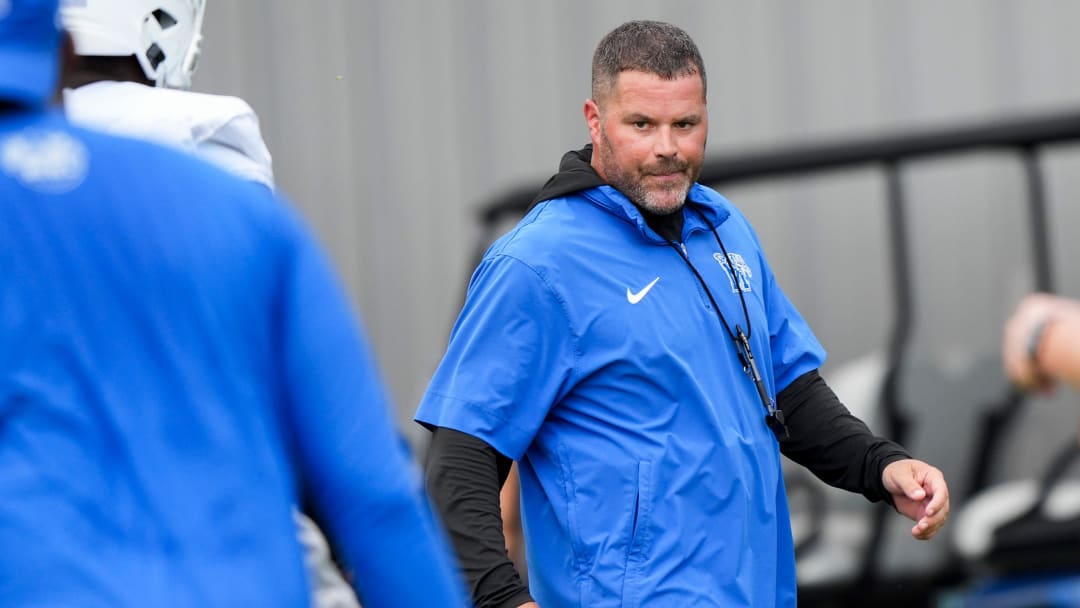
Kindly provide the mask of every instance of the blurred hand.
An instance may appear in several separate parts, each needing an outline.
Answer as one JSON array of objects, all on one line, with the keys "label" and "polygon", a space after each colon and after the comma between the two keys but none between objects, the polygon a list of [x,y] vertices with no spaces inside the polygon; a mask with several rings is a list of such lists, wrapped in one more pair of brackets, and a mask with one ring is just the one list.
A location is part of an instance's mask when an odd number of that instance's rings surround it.
[{"label": "blurred hand", "polygon": [[889,464],[883,471],[882,480],[885,488],[892,496],[897,511],[916,522],[911,531],[913,537],[919,540],[927,540],[933,537],[945,523],[949,512],[949,493],[942,471],[922,461],[911,459],[904,459]]},{"label": "blurred hand", "polygon": [[1011,317],[1006,321],[1003,334],[1002,355],[1005,373],[1013,383],[1022,388],[1029,389],[1047,390],[1053,386],[1055,381],[1039,371],[1031,358],[1030,348],[1034,330],[1037,325],[1062,314],[1080,314],[1080,306],[1073,300],[1049,294],[1037,293],[1025,297]]},{"label": "blurred hand", "polygon": [[539,608],[539,605],[535,602],[528,602],[520,605],[519,608]]}]

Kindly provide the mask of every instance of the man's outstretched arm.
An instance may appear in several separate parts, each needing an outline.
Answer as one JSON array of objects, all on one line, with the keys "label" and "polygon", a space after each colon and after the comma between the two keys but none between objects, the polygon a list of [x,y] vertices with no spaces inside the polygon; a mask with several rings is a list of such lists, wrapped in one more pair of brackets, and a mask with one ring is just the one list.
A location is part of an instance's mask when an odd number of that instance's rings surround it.
[{"label": "man's outstretched arm", "polygon": [[900,445],[873,434],[868,427],[845,407],[817,371],[813,370],[798,378],[776,396],[778,407],[784,412],[791,436],[781,443],[781,451],[795,462],[804,466],[825,482],[835,487],[861,493],[872,501],[885,500],[917,524],[911,529],[913,537],[923,540],[933,537],[944,524],[949,510],[948,489],[941,471],[926,463],[915,459]]},{"label": "man's outstretched arm", "polygon": [[[291,454],[306,505],[342,558],[365,607],[397,608],[429,606],[466,607],[466,594],[447,539],[424,491],[420,472],[394,422],[390,403],[362,328],[357,321],[325,255],[298,222],[286,220],[277,224],[283,245],[275,272],[280,277],[279,294],[274,313],[280,362],[282,431],[292,442]],[[293,214],[286,204],[265,207],[268,214]]]}]

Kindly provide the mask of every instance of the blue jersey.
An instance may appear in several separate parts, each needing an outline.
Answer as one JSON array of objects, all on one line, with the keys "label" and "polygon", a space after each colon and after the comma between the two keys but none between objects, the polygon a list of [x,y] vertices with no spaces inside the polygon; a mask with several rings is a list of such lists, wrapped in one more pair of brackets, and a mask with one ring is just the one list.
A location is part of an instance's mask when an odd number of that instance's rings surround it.
[{"label": "blue jersey", "polygon": [[648,227],[637,208],[618,191],[605,185],[539,204],[511,232],[492,245],[475,274],[445,355],[418,410],[417,421],[470,433],[519,462],[531,591],[542,607],[691,606],[794,606],[795,598],[794,556],[777,440],[765,423],[765,408],[712,304],[715,299],[730,329],[749,330],[757,363],[772,398],[796,378],[821,366],[826,354],[777,283],[755,234],[739,211],[716,192],[696,184],[690,191],[680,252]]},{"label": "blue jersey", "polygon": [[291,509],[300,502],[321,522],[354,577],[366,606],[459,606],[465,603],[447,545],[431,516],[417,473],[395,429],[375,367],[326,259],[293,214],[265,188],[244,182],[189,156],[149,144],[72,129],[57,115],[19,114],[0,118],[0,548],[0,606],[308,606],[310,599]]}]

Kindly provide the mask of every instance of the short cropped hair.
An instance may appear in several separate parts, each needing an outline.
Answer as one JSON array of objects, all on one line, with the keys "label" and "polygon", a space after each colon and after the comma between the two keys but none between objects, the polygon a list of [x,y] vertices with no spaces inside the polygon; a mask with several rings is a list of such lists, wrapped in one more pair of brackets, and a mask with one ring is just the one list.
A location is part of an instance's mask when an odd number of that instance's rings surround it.
[{"label": "short cropped hair", "polygon": [[633,70],[653,74],[665,79],[673,79],[697,73],[702,81],[703,95],[706,89],[706,75],[702,58],[696,45],[685,31],[673,25],[655,21],[631,21],[621,25],[606,35],[599,43],[594,53],[592,67],[592,98],[598,102],[612,90],[618,76],[622,71]]}]

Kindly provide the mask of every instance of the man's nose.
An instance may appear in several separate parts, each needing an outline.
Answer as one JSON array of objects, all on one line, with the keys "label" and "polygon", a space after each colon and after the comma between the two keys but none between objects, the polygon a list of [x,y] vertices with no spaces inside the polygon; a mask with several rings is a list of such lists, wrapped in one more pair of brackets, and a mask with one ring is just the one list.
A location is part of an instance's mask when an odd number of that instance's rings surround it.
[{"label": "man's nose", "polygon": [[670,127],[663,127],[658,129],[656,137],[654,141],[654,154],[658,157],[672,158],[676,156],[678,152],[676,141],[673,131]]}]

